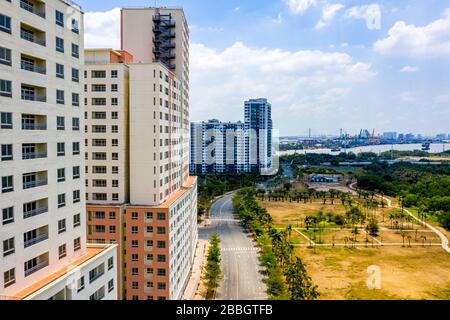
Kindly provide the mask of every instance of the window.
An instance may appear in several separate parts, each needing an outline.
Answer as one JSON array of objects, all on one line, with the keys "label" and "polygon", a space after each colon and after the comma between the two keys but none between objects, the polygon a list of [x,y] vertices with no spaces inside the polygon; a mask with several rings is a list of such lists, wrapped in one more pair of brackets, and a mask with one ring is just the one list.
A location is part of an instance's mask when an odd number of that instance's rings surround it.
[{"label": "window", "polygon": [[59,194],[58,197],[58,208],[64,207],[66,205],[65,200],[65,194],[63,193],[64,194]]},{"label": "window", "polygon": [[132,212],[131,217],[132,220],[138,220],[138,212]]},{"label": "window", "polygon": [[111,98],[111,105],[113,106],[117,106],[118,104],[118,98]]},{"label": "window", "polygon": [[157,248],[165,248],[166,246],[166,245],[165,241],[162,240],[158,240],[157,243]]},{"label": "window", "polygon": [[14,253],[15,251],[14,237],[12,237],[12,238],[4,240],[3,243],[3,257],[5,257],[9,255]]},{"label": "window", "polygon": [[94,193],[93,196],[93,200],[100,201],[107,201],[107,194],[105,193]]},{"label": "window", "polygon": [[58,221],[58,234],[60,234],[66,231],[66,220],[64,219]]},{"label": "window", "polygon": [[166,256],[164,255],[158,255],[157,257],[157,261],[160,262],[166,262]]},{"label": "window", "polygon": [[117,147],[118,145],[118,139],[112,139],[112,145],[113,147]]},{"label": "window", "polygon": [[133,281],[132,284],[132,289],[139,289],[139,283],[135,281]]},{"label": "window", "polygon": [[64,53],[64,39],[57,37],[56,38],[56,51],[58,51],[62,53]]},{"label": "window", "polygon": [[112,279],[108,281],[108,292],[112,292],[110,291],[114,290],[114,279]]},{"label": "window", "polygon": [[1,112],[0,115],[0,128],[3,129],[12,129],[13,127],[12,117],[12,113],[10,112]]},{"label": "window", "polygon": [[118,157],[119,159],[118,153],[112,153],[112,160],[118,160]]},{"label": "window", "polygon": [[72,130],[75,131],[79,131],[80,129],[80,123],[79,118],[72,118]]},{"label": "window", "polygon": [[14,207],[10,207],[6,208],[3,208],[2,211],[2,224],[4,225],[15,222],[14,221]]},{"label": "window", "polygon": [[79,280],[78,278],[77,285],[77,292],[78,292],[82,291],[85,287],[85,280],[83,275]]},{"label": "window", "polygon": [[135,267],[133,268],[132,269],[132,275],[135,275],[133,276],[139,275],[139,269]]},{"label": "window", "polygon": [[73,32],[77,34],[79,33],[79,24],[77,20],[76,19],[72,19],[71,24],[72,28],[71,26],[72,33]]},{"label": "window", "polygon": [[118,174],[119,172],[119,170],[117,166],[113,166],[112,169],[112,174]]},{"label": "window", "polygon": [[7,33],[11,33],[11,18],[2,14],[0,14],[0,31],[6,32]]},{"label": "window", "polygon": [[15,283],[15,268],[11,268],[13,269],[8,270],[5,272],[4,273],[4,288],[6,288],[10,286]]},{"label": "window", "polygon": [[165,234],[166,232],[165,227],[157,227],[157,234]]},{"label": "window", "polygon": [[165,220],[165,213],[157,213],[157,220]]},{"label": "window", "polygon": [[116,218],[116,213],[114,212],[109,212],[109,219],[111,220],[115,220]]},{"label": "window", "polygon": [[57,10],[55,12],[55,21],[57,25],[64,27],[64,14],[61,12]]},{"label": "window", "polygon": [[14,191],[13,184],[13,176],[3,176],[2,179],[2,193],[5,193]]},{"label": "window", "polygon": [[72,93],[72,106],[79,106],[79,94],[77,93]]},{"label": "window", "polygon": [[79,70],[75,68],[72,68],[72,81],[77,82],[79,82]]},{"label": "window", "polygon": [[139,255],[137,254],[132,254],[132,261],[134,262],[138,262],[139,260]]},{"label": "window", "polygon": [[56,77],[63,79],[64,79],[64,65],[56,63]]},{"label": "window", "polygon": [[103,298],[105,295],[105,290],[103,285],[102,287],[95,292],[95,293],[90,296],[90,300],[99,300],[103,299]]},{"label": "window", "polygon": [[160,290],[165,290],[166,288],[166,284],[161,282],[158,282],[157,285],[157,289]]},{"label": "window", "polygon": [[10,66],[12,65],[11,54],[11,50],[7,48],[1,47],[0,48],[0,64],[2,64]]},{"label": "window", "polygon": [[76,251],[80,249],[81,249],[81,238],[79,237],[75,239],[74,240],[74,251]]},{"label": "window", "polygon": [[65,154],[65,144],[64,142],[60,142],[58,143],[57,144],[57,156],[64,156]]},{"label": "window", "polygon": [[112,133],[118,133],[118,126],[116,125],[112,125],[111,130]]},{"label": "window", "polygon": [[92,92],[106,92],[106,85],[104,84],[92,84],[91,89]]},{"label": "window", "polygon": [[106,104],[106,98],[92,98],[92,105],[95,106],[105,106]]},{"label": "window", "polygon": [[73,217],[73,226],[74,228],[80,226],[81,224],[81,218],[80,214],[75,214]]},{"label": "window", "polygon": [[106,71],[93,70],[91,73],[91,77],[94,78],[106,78]]},{"label": "window", "polygon": [[111,87],[111,91],[113,92],[117,92],[118,90],[118,85],[116,84],[112,84]]},{"label": "window", "polygon": [[139,243],[138,240],[132,240],[132,247],[134,248],[138,248],[139,247]]},{"label": "window", "polygon": [[59,168],[61,169],[57,169],[57,180],[58,182],[62,182],[65,181],[65,169],[63,168]]},{"label": "window", "polygon": [[79,155],[80,153],[80,143],[78,142],[72,142],[72,154],[75,155]]},{"label": "window", "polygon": [[97,279],[104,274],[104,263],[102,263],[95,268],[89,271],[89,282],[91,283],[95,281]]},{"label": "window", "polygon": [[118,112],[115,111],[111,113],[111,118],[114,119],[118,119]]},{"label": "window", "polygon": [[115,188],[119,187],[119,180],[112,180],[112,187],[116,187]]},{"label": "window", "polygon": [[166,270],[161,268],[158,268],[157,271],[157,275],[160,276],[165,276],[166,274]]},{"label": "window", "polygon": [[59,104],[63,104],[65,103],[64,90],[58,90],[57,88],[56,93],[56,103]]},{"label": "window", "polygon": [[111,70],[111,78],[117,78],[118,76],[118,71],[116,70]]},{"label": "window", "polygon": [[1,147],[1,161],[8,161],[13,160],[13,145],[11,144],[2,144]]},{"label": "window", "polygon": [[57,130],[65,130],[65,118],[62,116],[57,116]]},{"label": "window", "polygon": [[77,190],[73,191],[73,203],[77,203],[80,202],[80,190]]},{"label": "window", "polygon": [[66,244],[64,244],[58,247],[59,255],[59,259],[61,259],[65,257],[66,257]]},{"label": "window", "polygon": [[7,97],[12,97],[12,82],[8,80],[1,80],[0,78],[0,96]]},{"label": "window", "polygon": [[73,169],[73,179],[79,179],[80,177],[80,166],[74,166]]},{"label": "window", "polygon": [[146,212],[146,219],[149,220],[153,219],[153,213],[151,212]]},{"label": "window", "polygon": [[119,199],[119,194],[117,193],[112,193],[112,200],[114,201],[118,201]]},{"label": "window", "polygon": [[131,229],[131,233],[134,234],[138,234],[139,233],[138,226],[132,226]]},{"label": "window", "polygon": [[73,43],[72,42],[71,48],[72,46],[72,57],[79,58],[79,46]]},{"label": "window", "polygon": [[108,270],[111,270],[114,266],[114,261],[113,257],[110,257],[108,260]]}]

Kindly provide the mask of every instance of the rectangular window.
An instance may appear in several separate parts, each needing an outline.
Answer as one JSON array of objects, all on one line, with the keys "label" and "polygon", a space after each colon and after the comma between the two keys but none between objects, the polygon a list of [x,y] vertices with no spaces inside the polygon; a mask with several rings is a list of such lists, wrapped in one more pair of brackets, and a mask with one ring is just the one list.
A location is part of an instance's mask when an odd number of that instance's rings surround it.
[{"label": "rectangular window", "polygon": [[71,22],[71,28],[72,32],[77,33],[75,34],[79,34],[79,24],[77,20],[76,19],[72,19]]},{"label": "rectangular window", "polygon": [[8,161],[13,160],[13,145],[11,144],[2,144],[1,147],[1,161]]},{"label": "rectangular window", "polygon": [[72,44],[72,57],[79,58],[79,46],[73,43]]},{"label": "rectangular window", "polygon": [[64,27],[64,13],[61,12],[57,10],[55,12],[55,20],[56,24],[62,27]]},{"label": "rectangular window", "polygon": [[0,64],[2,64],[10,66],[12,65],[11,52],[11,50],[7,48],[1,47],[0,48]]},{"label": "rectangular window", "polygon": [[6,208],[3,208],[2,211],[2,224],[4,225],[15,222],[14,221],[14,207],[10,207]]},{"label": "rectangular window", "polygon": [[82,291],[85,287],[85,280],[83,275],[79,280],[78,278],[77,285],[77,292],[78,292]]},{"label": "rectangular window", "polygon": [[65,154],[65,144],[64,142],[60,142],[58,143],[57,144],[57,156],[64,156]]},{"label": "rectangular window", "polygon": [[77,82],[78,84],[79,80],[79,70],[75,68],[72,68],[72,81]]},{"label": "rectangular window", "polygon": [[72,130],[75,131],[79,131],[80,129],[80,123],[79,118],[72,118]]},{"label": "rectangular window", "polygon": [[117,78],[118,76],[118,71],[116,70],[111,70],[111,78]]},{"label": "rectangular window", "polygon": [[111,113],[111,118],[114,119],[118,119],[118,112],[115,111]]},{"label": "rectangular window", "polygon": [[56,77],[63,79],[64,79],[64,65],[56,63]]},{"label": "rectangular window", "polygon": [[56,93],[56,103],[59,104],[64,104],[65,102],[65,97],[64,90],[58,90],[57,88]]},{"label": "rectangular window", "polygon": [[104,84],[92,84],[91,89],[92,92],[106,92],[106,85]]},{"label": "rectangular window", "polygon": [[118,98],[111,98],[111,105],[113,106],[117,106],[118,104]]},{"label": "rectangular window", "polygon": [[64,53],[64,39],[57,37],[56,38],[56,51],[58,51],[62,53]]},{"label": "rectangular window", "polygon": [[8,270],[5,272],[4,273],[4,288],[6,288],[14,284],[15,282],[15,268],[11,268],[13,269]]},{"label": "rectangular window", "polygon": [[94,78],[106,78],[106,71],[102,70],[98,71],[100,70],[93,70],[91,73],[91,77]]},{"label": "rectangular window", "polygon": [[66,231],[66,220],[64,219],[58,221],[58,234],[60,234]]},{"label": "rectangular window", "polygon": [[5,193],[14,191],[13,182],[13,176],[3,176],[2,179],[2,193]]},{"label": "rectangular window", "polygon": [[108,270],[111,270],[114,266],[114,261],[113,257],[110,257],[108,260]]},{"label": "rectangular window", "polygon": [[108,281],[108,292],[110,292],[114,290],[114,280],[112,279]]},{"label": "rectangular window", "polygon": [[65,207],[66,203],[65,194],[63,193],[64,194],[59,194],[58,197],[58,208]]},{"label": "rectangular window", "polygon": [[61,259],[65,257],[66,257],[67,252],[66,251],[66,244],[64,244],[58,247],[59,255],[59,259]]},{"label": "rectangular window", "polygon": [[12,113],[10,112],[1,112],[0,115],[0,128],[3,129],[12,129],[13,127],[12,117]]},{"label": "rectangular window", "polygon": [[79,155],[80,153],[80,143],[78,142],[73,142],[72,145],[72,154],[75,155]]},{"label": "rectangular window", "polygon": [[77,203],[80,202],[80,190],[77,190],[73,191],[73,203]]},{"label": "rectangular window", "polygon": [[74,251],[76,251],[80,249],[81,249],[81,238],[79,237],[75,239],[74,240]]},{"label": "rectangular window", "polygon": [[106,104],[106,98],[92,98],[92,105],[95,106],[105,106]]},{"label": "rectangular window", "polygon": [[57,116],[57,130],[65,130],[65,118],[62,116]]},{"label": "rectangular window", "polygon": [[118,90],[118,85],[116,84],[112,84],[111,87],[111,91],[113,92],[117,92]]},{"label": "rectangular window", "polygon": [[63,168],[59,168],[61,169],[57,169],[57,181],[60,182],[64,182],[65,180],[65,169]]},{"label": "rectangular window", "polygon": [[5,15],[1,14],[0,15],[0,31],[2,31],[7,33],[11,33],[11,18]]},{"label": "rectangular window", "polygon": [[165,220],[165,213],[162,213],[158,212],[157,215],[157,220]]},{"label": "rectangular window", "polygon": [[15,248],[14,237],[13,238],[7,239],[3,241],[3,257],[5,257],[9,255],[14,253],[15,252]]},{"label": "rectangular window", "polygon": [[74,166],[73,169],[73,179],[79,179],[80,177],[80,166]]},{"label": "rectangular window", "polygon": [[0,96],[7,97],[12,97],[12,82],[8,80],[4,80],[0,79]]},{"label": "rectangular window", "polygon": [[80,226],[81,224],[81,218],[80,214],[75,214],[73,217],[73,226],[74,228]]},{"label": "rectangular window", "polygon": [[77,93],[72,93],[72,106],[76,106],[78,107],[80,103],[79,100],[79,94]]}]

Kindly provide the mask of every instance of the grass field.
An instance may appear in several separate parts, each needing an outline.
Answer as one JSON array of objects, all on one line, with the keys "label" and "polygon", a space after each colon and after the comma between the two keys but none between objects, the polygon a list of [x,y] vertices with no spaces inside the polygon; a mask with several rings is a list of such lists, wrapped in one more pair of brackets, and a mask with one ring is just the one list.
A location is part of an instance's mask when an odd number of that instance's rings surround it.
[{"label": "grass field", "polygon": [[[329,212],[335,214],[343,214],[349,209],[337,200],[333,206],[329,203],[324,205],[318,198],[314,203],[280,202],[259,201],[261,205],[267,209],[274,219],[275,227],[284,228],[290,224],[294,227],[291,236],[291,240],[294,244],[296,254],[300,256],[306,264],[308,272],[318,286],[321,294],[320,299],[450,299],[450,255],[439,246],[426,245],[430,243],[436,244],[440,242],[437,236],[422,226],[411,222],[404,226],[411,230],[405,232],[410,238],[411,243],[422,243],[422,236],[426,237],[425,247],[421,245],[408,248],[408,237],[405,237],[405,245],[373,247],[369,244],[367,248],[363,245],[355,248],[337,247],[326,247],[306,248],[312,243],[307,239],[315,236],[316,243],[343,243],[345,239],[352,236],[351,231],[348,227],[338,228],[334,226],[327,226],[320,235],[314,234],[311,229],[307,230],[302,226],[305,215],[314,215],[321,211],[325,214]],[[373,239],[387,243],[402,243],[403,239],[400,230],[391,230],[391,222],[386,218],[391,210],[396,210],[389,208],[378,209],[376,214],[380,228],[379,234]],[[381,273],[381,289],[369,290],[366,283],[368,277],[367,268],[372,265],[379,266]],[[357,236],[357,243],[365,244],[366,234],[362,230]]]}]

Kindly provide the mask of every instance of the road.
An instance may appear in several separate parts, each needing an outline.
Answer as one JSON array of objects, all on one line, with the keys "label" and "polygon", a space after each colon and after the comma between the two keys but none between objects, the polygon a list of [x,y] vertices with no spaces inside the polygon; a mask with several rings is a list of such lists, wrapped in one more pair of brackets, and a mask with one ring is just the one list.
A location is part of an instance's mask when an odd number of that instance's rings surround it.
[{"label": "road", "polygon": [[263,280],[264,277],[262,273],[263,267],[261,267],[258,258],[258,252],[250,234],[241,226],[241,222],[233,215],[232,194],[228,194],[216,201],[211,208],[211,225],[199,229],[199,239],[207,239],[210,233],[216,232],[220,235],[221,243],[221,266],[223,273],[223,279],[220,284],[216,295],[216,299],[221,300],[260,300],[267,299],[266,286]]}]

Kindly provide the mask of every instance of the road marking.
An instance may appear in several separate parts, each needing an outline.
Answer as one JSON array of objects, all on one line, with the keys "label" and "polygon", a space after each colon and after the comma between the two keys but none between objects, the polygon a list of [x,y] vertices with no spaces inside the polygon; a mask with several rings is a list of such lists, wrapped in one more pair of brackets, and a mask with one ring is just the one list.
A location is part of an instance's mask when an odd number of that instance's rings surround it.
[{"label": "road marking", "polygon": [[230,218],[229,219],[223,218],[214,218],[210,220],[220,222],[224,221],[222,222],[233,222],[238,223],[236,222],[240,222],[242,221],[238,219],[234,219]]},{"label": "road marking", "polygon": [[239,247],[237,248],[221,248],[220,250],[224,252],[233,252],[239,251],[237,252],[248,251],[259,251],[259,248],[251,247]]}]

